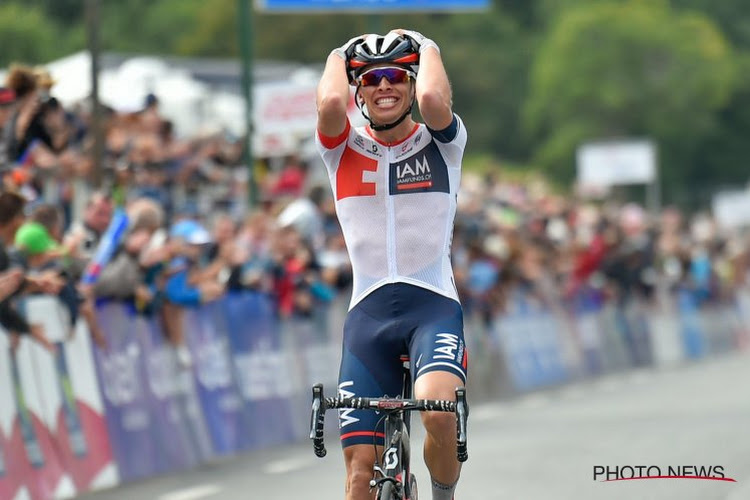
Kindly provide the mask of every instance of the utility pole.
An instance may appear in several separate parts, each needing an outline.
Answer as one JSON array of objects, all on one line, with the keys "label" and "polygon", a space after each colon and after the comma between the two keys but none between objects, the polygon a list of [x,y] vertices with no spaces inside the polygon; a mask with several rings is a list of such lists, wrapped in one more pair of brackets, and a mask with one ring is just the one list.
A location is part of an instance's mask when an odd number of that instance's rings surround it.
[{"label": "utility pole", "polygon": [[252,140],[254,130],[253,123],[253,106],[252,89],[253,85],[252,70],[252,11],[249,4],[249,0],[238,0],[238,33],[241,56],[242,80],[242,88],[245,101],[245,126],[246,131],[244,152],[244,160],[248,170],[248,203],[251,208],[256,204],[258,198],[253,155]]},{"label": "utility pole", "polygon": [[91,130],[94,139],[93,148],[91,152],[92,169],[91,176],[91,184],[96,189],[100,188],[102,183],[102,176],[104,144],[101,107],[99,99],[99,87],[98,83],[100,47],[99,34],[100,17],[99,12],[99,0],[86,0],[86,19],[88,46],[91,62],[91,125]]}]

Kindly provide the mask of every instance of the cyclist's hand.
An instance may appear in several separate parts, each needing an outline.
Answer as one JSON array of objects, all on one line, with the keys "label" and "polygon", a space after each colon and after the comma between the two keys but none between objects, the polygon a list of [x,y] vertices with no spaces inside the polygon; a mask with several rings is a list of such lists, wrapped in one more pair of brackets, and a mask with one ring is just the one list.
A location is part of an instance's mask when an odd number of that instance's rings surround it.
[{"label": "cyclist's hand", "polygon": [[412,39],[418,46],[420,54],[428,47],[434,47],[439,53],[439,48],[433,40],[426,37],[420,33],[416,31],[403,29],[399,28],[391,31]]},{"label": "cyclist's hand", "polygon": [[349,57],[350,57],[354,47],[368,35],[360,35],[352,38],[340,47],[333,50],[332,53],[335,54],[343,60],[347,61]]}]

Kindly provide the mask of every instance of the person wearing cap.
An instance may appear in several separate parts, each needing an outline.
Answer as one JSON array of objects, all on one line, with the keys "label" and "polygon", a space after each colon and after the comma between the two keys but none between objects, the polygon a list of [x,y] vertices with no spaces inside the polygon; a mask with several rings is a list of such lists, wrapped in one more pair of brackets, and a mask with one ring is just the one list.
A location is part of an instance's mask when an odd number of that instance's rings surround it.
[{"label": "person wearing cap", "polygon": [[[26,267],[27,273],[34,275],[46,272],[51,272],[59,275],[61,279],[65,280],[61,259],[64,254],[64,250],[55,240],[48,229],[42,223],[32,220],[23,224],[18,230],[15,236],[15,246],[19,254],[20,260]],[[68,307],[71,314],[71,322],[75,324],[78,314],[78,306],[82,300],[71,283],[64,283],[57,295]]]},{"label": "person wearing cap", "polygon": [[185,345],[183,318],[183,307],[196,307],[204,303],[213,301],[221,297],[225,290],[225,286],[214,279],[200,279],[200,261],[212,239],[208,230],[200,223],[191,219],[185,219],[177,222],[170,228],[169,237],[175,256],[166,272],[167,277],[164,290],[166,300],[162,308],[164,324],[169,341],[174,345],[179,363],[184,367],[190,366],[192,362],[190,354]]}]

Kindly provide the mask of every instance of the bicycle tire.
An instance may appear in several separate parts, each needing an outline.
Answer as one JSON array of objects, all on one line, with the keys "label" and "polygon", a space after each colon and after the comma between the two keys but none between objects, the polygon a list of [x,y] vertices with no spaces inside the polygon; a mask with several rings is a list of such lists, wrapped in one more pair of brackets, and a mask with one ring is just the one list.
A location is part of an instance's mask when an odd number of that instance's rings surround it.
[{"label": "bicycle tire", "polygon": [[379,496],[378,495],[378,500],[399,500],[395,491],[394,484],[390,481],[385,481],[382,485]]},{"label": "bicycle tire", "polygon": [[410,474],[409,481],[411,495],[409,499],[406,500],[418,500],[418,488],[416,478],[414,474]]}]

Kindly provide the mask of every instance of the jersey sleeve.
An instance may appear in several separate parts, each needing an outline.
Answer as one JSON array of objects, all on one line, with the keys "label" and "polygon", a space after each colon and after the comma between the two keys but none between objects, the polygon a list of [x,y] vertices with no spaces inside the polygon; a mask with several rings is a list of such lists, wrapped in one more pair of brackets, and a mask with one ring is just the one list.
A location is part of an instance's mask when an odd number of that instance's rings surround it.
[{"label": "jersey sleeve", "polygon": [[455,114],[453,120],[449,126],[442,130],[436,131],[428,128],[435,142],[447,161],[448,165],[460,169],[461,163],[467,140],[467,133],[463,122],[459,116]]},{"label": "jersey sleeve", "polygon": [[349,136],[352,131],[351,124],[347,118],[345,130],[336,137],[331,137],[323,135],[319,130],[316,130],[315,137],[316,146],[321,157],[328,171],[330,176],[334,174],[336,170],[347,143]]}]

